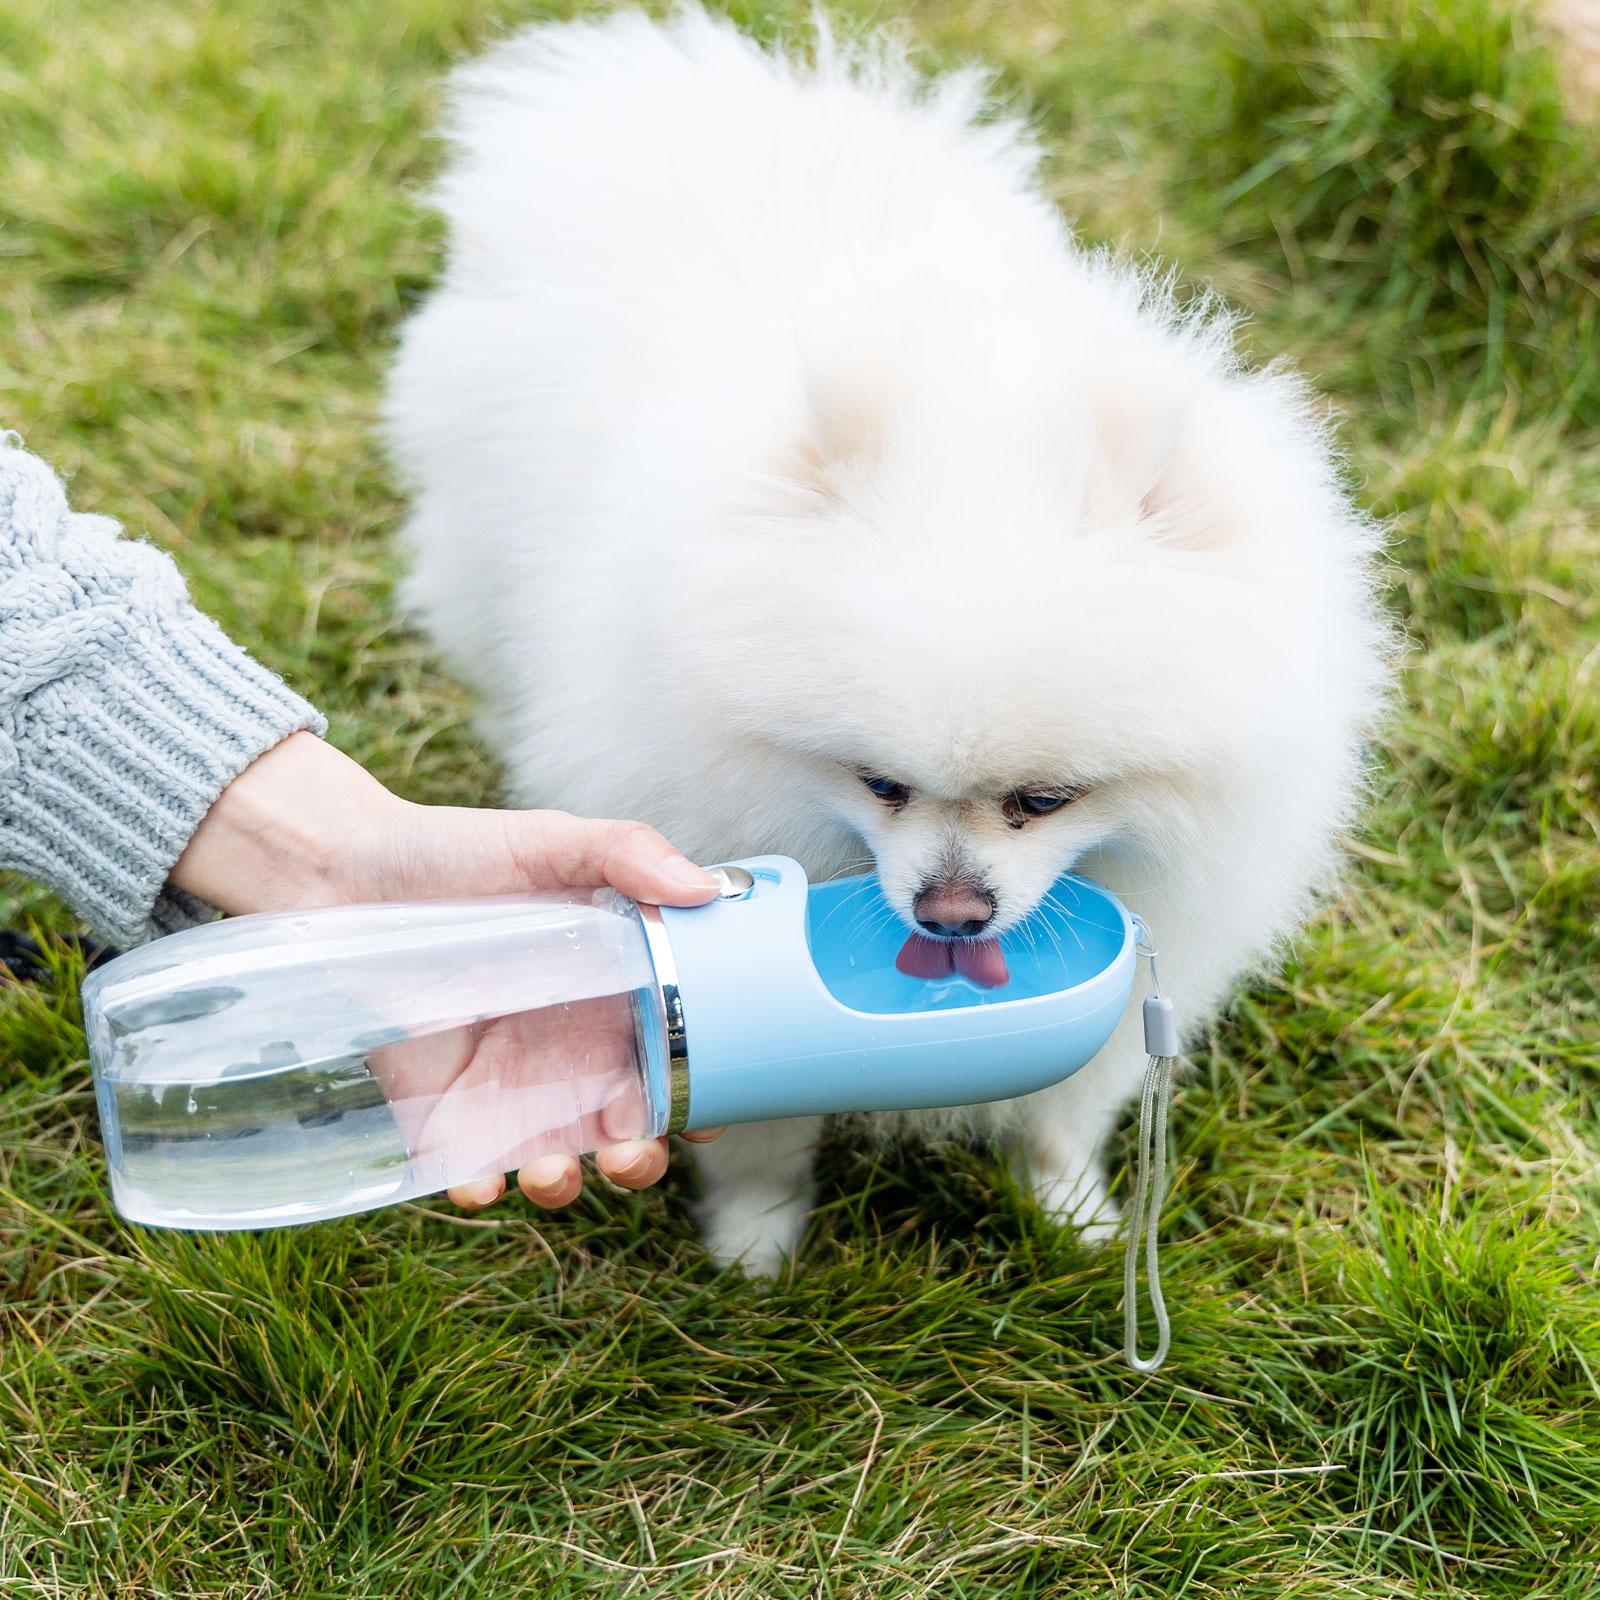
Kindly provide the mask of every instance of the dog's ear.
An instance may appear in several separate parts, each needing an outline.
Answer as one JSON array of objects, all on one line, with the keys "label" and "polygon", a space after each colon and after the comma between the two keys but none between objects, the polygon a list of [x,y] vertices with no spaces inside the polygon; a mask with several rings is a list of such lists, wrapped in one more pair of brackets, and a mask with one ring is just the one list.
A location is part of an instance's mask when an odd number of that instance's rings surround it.
[{"label": "dog's ear", "polygon": [[850,485],[882,459],[888,385],[867,361],[857,359],[820,364],[805,382],[799,398],[798,419],[788,442],[768,468],[753,480],[746,510],[765,516],[787,517],[818,514],[847,501]]},{"label": "dog's ear", "polygon": [[1205,483],[1188,460],[1176,456],[1167,462],[1153,487],[1147,491],[1140,504],[1140,527],[1153,541],[1167,548],[1197,551],[1219,551],[1233,543],[1238,525],[1231,506],[1215,485]]},{"label": "dog's ear", "polygon": [[846,482],[877,464],[882,458],[888,401],[886,375],[865,355],[835,360],[807,377],[804,390],[805,424],[790,457],[789,469],[804,490],[831,500],[841,498]]},{"label": "dog's ear", "polygon": [[882,368],[865,355],[834,364],[826,375],[815,374],[807,379],[805,389],[813,451],[821,463],[837,466],[875,463],[882,455],[887,407],[888,378]]},{"label": "dog's ear", "polygon": [[1123,350],[1107,361],[1097,390],[1095,427],[1102,466],[1102,514],[1122,518],[1131,516],[1151,539],[1168,547],[1199,550],[1219,548],[1228,541],[1229,521],[1222,503],[1206,485],[1195,460],[1204,383],[1163,350]]}]

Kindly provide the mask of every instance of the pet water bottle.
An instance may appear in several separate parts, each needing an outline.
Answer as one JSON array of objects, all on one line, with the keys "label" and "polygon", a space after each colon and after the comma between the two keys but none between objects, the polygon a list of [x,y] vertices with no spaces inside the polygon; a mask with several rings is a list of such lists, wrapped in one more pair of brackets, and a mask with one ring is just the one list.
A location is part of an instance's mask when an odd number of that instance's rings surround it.
[{"label": "pet water bottle", "polygon": [[1034,918],[1007,933],[982,970],[1001,982],[977,983],[952,961],[935,979],[896,963],[903,935],[871,876],[810,886],[794,861],[763,857],[716,869],[721,895],[701,908],[644,907],[611,890],[273,913],[215,922],[156,941],[104,965],[84,983],[85,1020],[115,1206],[131,1221],[192,1229],[262,1228],[361,1212],[509,1171],[546,1152],[585,1153],[618,1141],[768,1117],[962,1104],[1031,1092],[1076,1071],[1104,1042],[1129,1003],[1136,945],[1134,926],[1116,898],[1086,878],[1064,877]]}]

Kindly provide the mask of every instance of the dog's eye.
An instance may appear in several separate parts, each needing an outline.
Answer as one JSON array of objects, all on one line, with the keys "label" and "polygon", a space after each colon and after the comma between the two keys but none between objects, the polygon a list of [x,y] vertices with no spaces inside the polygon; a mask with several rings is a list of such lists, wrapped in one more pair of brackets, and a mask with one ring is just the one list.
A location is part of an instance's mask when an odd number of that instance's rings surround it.
[{"label": "dog's eye", "polygon": [[1013,827],[1020,827],[1029,819],[1047,815],[1069,806],[1087,792],[1082,786],[1061,789],[1012,792],[1002,803],[1002,811]]},{"label": "dog's eye", "polygon": [[909,786],[881,776],[867,773],[860,773],[861,780],[870,791],[886,804],[896,809],[903,807],[909,800],[911,793]]}]

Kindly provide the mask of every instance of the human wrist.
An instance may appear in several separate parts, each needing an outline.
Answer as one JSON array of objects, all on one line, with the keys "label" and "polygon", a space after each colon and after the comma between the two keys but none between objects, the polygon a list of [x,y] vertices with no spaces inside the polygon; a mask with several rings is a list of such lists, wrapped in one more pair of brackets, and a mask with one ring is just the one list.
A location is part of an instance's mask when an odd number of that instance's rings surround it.
[{"label": "human wrist", "polygon": [[172,885],[232,914],[334,904],[348,899],[363,841],[381,835],[406,806],[353,760],[311,733],[292,734],[244,769],[218,798],[190,840],[171,873]]}]

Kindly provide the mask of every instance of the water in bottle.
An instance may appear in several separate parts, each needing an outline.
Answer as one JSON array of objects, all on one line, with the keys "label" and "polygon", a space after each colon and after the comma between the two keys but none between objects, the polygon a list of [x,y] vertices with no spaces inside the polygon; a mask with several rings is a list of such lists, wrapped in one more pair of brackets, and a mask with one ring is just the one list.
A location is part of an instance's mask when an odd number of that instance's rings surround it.
[{"label": "water in bottle", "polygon": [[542,1153],[583,1151],[664,1131],[666,1113],[651,1082],[662,1035],[658,996],[639,907],[612,891],[443,903],[335,908],[241,918],[170,936],[121,958],[86,983],[85,1008],[116,1205],[132,1220],[191,1228],[255,1227],[346,1214],[512,1170]]}]

